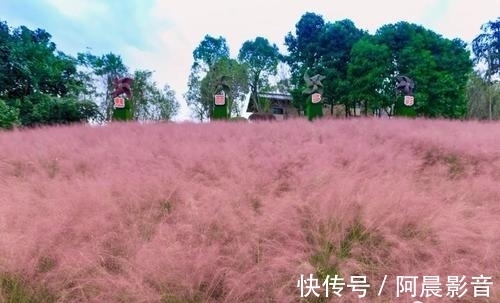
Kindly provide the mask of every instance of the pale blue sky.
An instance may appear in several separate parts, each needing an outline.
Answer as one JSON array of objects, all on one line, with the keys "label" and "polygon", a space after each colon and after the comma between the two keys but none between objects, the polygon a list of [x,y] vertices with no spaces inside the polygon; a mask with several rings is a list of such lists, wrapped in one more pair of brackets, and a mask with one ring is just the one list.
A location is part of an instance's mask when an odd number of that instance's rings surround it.
[{"label": "pale blue sky", "polygon": [[97,55],[111,52],[121,55],[125,64],[132,69],[147,69],[155,71],[154,78],[160,85],[169,84],[175,91],[183,106],[179,120],[189,117],[182,95],[187,89],[186,85],[192,60],[192,52],[206,34],[226,37],[231,53],[234,57],[244,41],[262,36],[277,44],[283,52],[284,37],[289,31],[293,31],[302,14],[308,11],[322,15],[328,22],[349,18],[360,28],[373,32],[382,25],[404,20],[420,24],[448,38],[460,38],[469,44],[479,32],[481,25],[500,16],[500,1],[480,0],[416,0],[412,1],[378,0],[253,0],[249,1],[229,0],[123,0],[1,0],[0,5],[1,19],[13,27],[25,25],[32,29],[43,28],[51,34],[59,50],[71,55],[88,50]]}]

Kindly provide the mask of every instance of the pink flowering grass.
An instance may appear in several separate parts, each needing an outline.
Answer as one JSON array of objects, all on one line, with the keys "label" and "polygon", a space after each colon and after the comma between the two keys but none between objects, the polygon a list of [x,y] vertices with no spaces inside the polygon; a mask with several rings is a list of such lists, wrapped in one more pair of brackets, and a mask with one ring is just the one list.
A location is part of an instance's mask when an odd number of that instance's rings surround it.
[{"label": "pink flowering grass", "polygon": [[[164,303],[235,302],[500,302],[500,124],[472,122],[355,119],[351,120],[324,120],[311,123],[301,120],[256,123],[164,124],[113,124],[103,127],[76,126],[0,132],[0,302],[160,302]],[[364,299],[345,285],[340,298],[330,292],[327,299],[324,286],[317,290],[320,296],[300,297],[299,279],[311,274],[322,284],[325,278],[336,274],[349,284],[351,275],[365,276],[370,286]],[[448,276],[466,276],[466,294],[460,299],[446,297]],[[439,276],[443,297],[420,297],[423,276]],[[397,296],[396,276],[419,276],[416,298],[406,293]],[[491,276],[490,296],[474,298],[473,276]],[[380,296],[379,289],[386,274],[387,278]]]}]

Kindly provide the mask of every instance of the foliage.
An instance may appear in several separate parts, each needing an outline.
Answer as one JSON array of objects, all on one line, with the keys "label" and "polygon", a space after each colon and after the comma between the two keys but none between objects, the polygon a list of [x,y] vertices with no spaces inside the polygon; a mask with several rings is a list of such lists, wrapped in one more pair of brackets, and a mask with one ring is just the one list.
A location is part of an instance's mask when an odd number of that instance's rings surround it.
[{"label": "foliage", "polygon": [[[290,54],[287,58],[287,62],[291,66],[292,82],[296,91],[291,95],[300,96],[297,92],[304,89],[302,79],[305,72],[309,70],[311,74],[321,73],[327,77],[323,82],[325,88],[323,101],[333,106],[335,102],[344,104],[349,109],[352,105],[347,97],[351,86],[347,81],[347,66],[350,61],[351,47],[367,33],[357,28],[351,20],[347,19],[334,22],[325,22],[322,16],[312,13],[305,13],[296,25],[295,35],[289,33],[284,40]],[[301,108],[305,107],[305,98],[294,98],[295,107]]]},{"label": "foliage", "polygon": [[87,52],[87,53],[78,53],[78,60],[80,64],[87,69],[86,74],[89,79],[89,84],[96,83],[93,91],[86,92],[92,95],[93,99],[99,100],[101,110],[104,114],[105,120],[109,121],[113,113],[113,101],[110,93],[113,91],[113,80],[124,76],[128,73],[128,69],[123,62],[121,56],[112,53],[108,53],[101,56],[97,56]]},{"label": "foliage", "polygon": [[500,107],[498,106],[500,103],[500,83],[489,83],[477,73],[472,73],[469,79],[467,89],[468,111],[467,118],[472,119],[478,119],[482,120],[487,119],[491,120],[494,119],[500,119]]},{"label": "foliage", "polygon": [[6,22],[0,22],[0,96],[4,101],[2,113],[2,128],[11,128],[15,123],[24,126],[30,126],[44,124],[70,123],[97,119],[99,115],[94,104],[90,101],[79,102],[77,98],[83,92],[83,85],[80,75],[77,71],[77,60],[57,50],[56,45],[51,40],[51,35],[42,29],[31,30],[24,26],[10,30]]},{"label": "foliage", "polygon": [[238,55],[238,60],[242,63],[246,64],[248,69],[249,84],[251,92],[251,99],[254,104],[256,111],[263,111],[260,107],[259,96],[258,96],[261,89],[269,86],[269,77],[275,75],[277,72],[277,68],[281,54],[280,54],[278,48],[275,44],[271,44],[266,38],[258,37],[253,41],[249,40],[243,43]]},{"label": "foliage", "polygon": [[76,123],[92,121],[102,121],[102,116],[97,105],[90,101],[79,101],[74,97],[54,97],[40,93],[35,93],[25,97],[23,100],[12,100],[6,102],[7,106],[13,111],[18,113],[18,120],[20,125],[25,126],[31,126],[63,124]]},{"label": "foliage", "polygon": [[[394,120],[370,119],[320,120],[314,123],[299,120],[282,123],[214,123],[201,126],[195,123],[111,124],[104,127],[73,126],[0,133],[1,150],[0,169],[0,271],[19,278],[31,290],[43,285],[60,302],[159,302],[162,297],[168,302],[264,302],[297,302],[301,292],[296,283],[302,276],[338,273],[348,283],[351,275],[365,275],[371,285],[382,285],[383,275],[389,275],[381,295],[369,291],[366,298],[360,298],[347,287],[341,293],[348,302],[392,302],[397,275],[424,275],[428,273],[463,273],[470,279],[475,276],[497,277],[500,254],[498,173],[499,123],[459,122],[436,120]],[[499,302],[500,283],[490,285],[490,301]],[[472,287],[468,283],[463,302],[474,302]],[[444,296],[436,302],[451,303],[457,299]],[[409,296],[400,298],[400,302],[414,302]],[[1,292],[0,301],[9,299]]]},{"label": "foliage", "polygon": [[392,74],[392,55],[389,49],[386,45],[377,43],[372,37],[365,37],[358,41],[353,47],[351,51],[351,60],[348,66],[347,77],[347,82],[351,84],[351,89],[348,96],[350,100],[362,101],[366,116],[369,109],[373,110],[382,109],[391,114],[389,109],[393,102],[394,89],[392,81],[390,81]]},{"label": "foliage", "polygon": [[348,76],[348,66],[351,61],[351,51],[356,42],[367,35],[365,31],[358,29],[350,19],[345,19],[331,23],[329,21],[325,26],[324,31],[320,40],[324,53],[317,67],[321,69],[318,72],[326,76],[324,83],[325,88],[324,97],[324,102],[332,106],[337,103],[343,104],[347,108],[353,106],[349,94],[353,85],[347,80]]},{"label": "foliage", "polygon": [[220,59],[225,58],[229,58],[229,48],[226,41],[224,37],[220,36],[216,38],[209,35],[206,35],[195,50],[194,49],[193,54],[194,62],[193,67],[201,67],[207,73]]},{"label": "foliage", "polygon": [[309,121],[313,121],[314,119],[321,118],[323,115],[323,103],[321,102],[317,103],[313,103],[312,104],[310,94],[306,102],[306,114],[308,118]]},{"label": "foliage", "polygon": [[0,302],[4,303],[52,303],[57,301],[57,298],[45,289],[38,287],[34,287],[25,282],[22,278],[8,274],[0,273]]},{"label": "foliage", "polygon": [[10,129],[19,124],[19,109],[15,107],[8,106],[4,101],[0,99],[0,129]]},{"label": "foliage", "polygon": [[481,27],[482,33],[475,38],[472,43],[472,49],[475,56],[475,61],[478,63],[486,63],[486,68],[485,77],[489,82],[493,76],[500,76],[500,16],[497,20],[488,22]]},{"label": "foliage", "polygon": [[228,109],[229,107],[226,100],[226,103],[223,105],[214,105],[213,109],[213,113],[211,117],[212,120],[226,120],[230,117]]},{"label": "foliage", "polygon": [[[372,112],[379,113],[383,110],[391,114],[401,114],[407,110],[413,111],[415,115],[430,117],[463,118],[467,110],[465,92],[468,76],[472,69],[472,64],[464,42],[457,39],[449,40],[421,26],[405,22],[384,25],[373,35],[369,35],[364,31],[357,28],[352,21],[347,19],[334,22],[325,22],[322,16],[312,13],[305,13],[296,25],[295,35],[289,33],[284,40],[289,52],[288,63],[291,65],[294,103],[297,108],[305,108],[305,99],[297,93],[305,88],[301,78],[308,69],[311,74],[319,73],[325,75],[324,86],[324,101],[332,106],[336,104],[344,104],[347,116],[356,108],[362,108],[365,116]],[[396,96],[394,90],[395,75],[406,74],[416,82],[415,105],[410,109],[406,109],[402,102],[403,96]]]},{"label": "foliage", "polygon": [[[393,60],[391,75],[405,74],[415,81],[415,105],[412,107],[416,115],[430,117],[463,118],[466,113],[466,102],[465,93],[468,77],[473,68],[465,43],[459,39],[449,40],[421,26],[405,22],[401,22],[394,24],[384,25],[375,33],[375,39],[380,43],[385,45],[390,49]],[[395,105],[395,115],[404,108],[404,107],[401,95]]]},{"label": "foliage", "polygon": [[134,81],[131,86],[133,94],[131,101],[133,108],[133,118],[140,121],[151,120],[171,120],[178,112],[180,105],[175,96],[175,92],[167,84],[163,89],[159,89],[156,83],[152,79],[153,72],[146,70],[135,70],[133,76]]},{"label": "foliage", "polygon": [[[205,121],[211,117],[213,113],[213,92],[209,86],[215,84],[214,79],[222,76],[221,74],[213,75],[215,72],[212,70],[218,62],[228,62],[225,60],[229,59],[229,48],[224,37],[221,36],[216,38],[207,34],[193,52],[193,58],[194,60],[188,80],[188,91],[183,95],[187,103],[193,112],[193,116],[201,121]],[[208,74],[212,71],[212,76],[208,79]],[[211,100],[208,99],[211,94]],[[226,76],[231,77],[228,73]]]},{"label": "foliage", "polygon": [[128,121],[132,121],[134,117],[133,107],[132,102],[129,98],[124,98],[124,107],[122,108],[113,108],[112,117],[112,121],[123,121],[121,122]]},{"label": "foliage", "polygon": [[0,55],[0,68],[3,72],[2,78],[0,78],[0,96],[7,100],[16,99],[21,99],[33,93],[41,93],[49,95],[63,97],[72,93],[70,89],[74,84],[76,80],[76,65],[74,59],[56,50],[56,45],[51,40],[51,35],[41,28],[33,31],[24,26],[22,26],[10,31],[6,23],[1,22],[0,29],[1,33],[0,47],[2,55]]},{"label": "foliage", "polygon": [[192,68],[188,78],[188,84],[187,82],[188,90],[183,96],[185,99],[192,112],[193,117],[199,120],[200,122],[208,120],[210,116],[210,104],[203,101],[201,97],[201,75],[198,68]]},{"label": "foliage", "polygon": [[200,92],[202,101],[205,105],[211,117],[213,112],[214,104],[214,90],[218,82],[222,76],[228,77],[227,78],[226,82],[229,87],[229,91],[226,92],[226,96],[230,113],[239,116],[241,112],[242,104],[248,92],[248,85],[247,70],[246,66],[233,59],[222,58],[214,64],[214,65],[202,80]]}]

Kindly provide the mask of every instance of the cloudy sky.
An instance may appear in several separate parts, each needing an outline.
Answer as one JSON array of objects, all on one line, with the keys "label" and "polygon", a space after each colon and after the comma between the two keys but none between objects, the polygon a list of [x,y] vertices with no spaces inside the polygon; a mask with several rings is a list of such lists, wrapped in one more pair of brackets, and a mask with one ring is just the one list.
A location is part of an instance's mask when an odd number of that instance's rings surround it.
[{"label": "cloudy sky", "polygon": [[176,91],[178,99],[183,105],[179,120],[189,118],[189,112],[182,97],[187,89],[186,83],[193,59],[192,52],[206,34],[225,37],[229,45],[232,57],[236,55],[243,42],[259,36],[266,37],[284,52],[284,37],[289,31],[294,32],[295,25],[306,11],[322,15],[327,22],[349,18],[360,28],[373,32],[382,25],[404,20],[420,24],[448,38],[460,38],[469,43],[479,34],[481,25],[500,16],[500,1],[488,0],[334,0],[252,0],[248,1],[232,0],[75,0],[0,0],[0,20],[6,21],[12,27],[24,25],[32,29],[42,28],[50,33],[59,50],[71,55],[87,51],[99,55],[111,52],[122,56],[123,61],[131,70],[140,69],[153,70],[155,79],[160,86],[168,84]]}]

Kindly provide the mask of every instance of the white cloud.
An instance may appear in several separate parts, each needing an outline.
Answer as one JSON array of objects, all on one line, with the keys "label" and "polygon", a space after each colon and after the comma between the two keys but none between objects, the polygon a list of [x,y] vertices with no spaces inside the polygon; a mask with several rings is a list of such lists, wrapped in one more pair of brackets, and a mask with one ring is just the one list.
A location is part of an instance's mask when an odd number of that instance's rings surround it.
[{"label": "white cloud", "polygon": [[98,14],[102,14],[106,12],[106,5],[101,1],[92,0],[82,1],[53,0],[46,0],[51,5],[60,13],[65,16],[72,18],[83,20],[86,16]]}]

